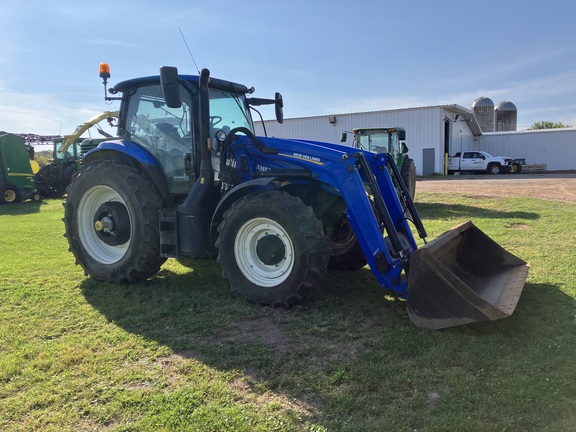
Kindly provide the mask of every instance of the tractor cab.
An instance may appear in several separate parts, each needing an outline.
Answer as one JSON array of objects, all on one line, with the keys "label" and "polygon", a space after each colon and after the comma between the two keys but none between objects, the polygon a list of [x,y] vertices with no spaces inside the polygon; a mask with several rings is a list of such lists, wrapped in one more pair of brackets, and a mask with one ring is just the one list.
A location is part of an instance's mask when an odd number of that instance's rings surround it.
[{"label": "tractor cab", "polygon": [[403,154],[408,153],[408,149],[405,143],[406,133],[404,129],[400,128],[365,128],[363,129],[354,129],[354,147],[359,148],[377,153],[391,153],[395,161]]},{"label": "tractor cab", "polygon": [[79,160],[80,154],[80,145],[83,139],[78,139],[74,141],[71,145],[64,149],[63,144],[64,138],[55,138],[53,144],[53,160],[72,160],[76,161]]},{"label": "tractor cab", "polygon": [[[174,74],[174,68],[162,67],[161,76],[139,78],[120,82],[108,91],[113,94],[122,93],[122,98],[107,97],[106,100],[121,99],[121,104],[118,125],[118,134],[125,142],[129,153],[138,153],[144,150],[161,166],[170,195],[187,195],[200,175],[202,157],[209,158],[215,183],[219,183],[221,167],[221,145],[230,131],[240,128],[250,133],[254,131],[251,109],[256,105],[277,104],[277,117],[281,121],[282,98],[277,94],[275,99],[247,98],[254,90],[243,85],[210,77],[208,84],[208,109],[203,110],[199,76],[183,75]],[[106,75],[101,75],[106,85]],[[202,116],[202,110],[210,114]]]},{"label": "tractor cab", "polygon": [[[149,153],[160,165],[165,175],[170,193],[176,195],[188,193],[198,176],[201,150],[200,146],[199,125],[198,76],[182,76],[178,88],[179,107],[170,107],[165,101],[161,84],[157,77],[148,79],[144,78],[121,82],[111,89],[112,93],[123,93],[118,126],[119,136],[129,142],[136,144]],[[209,117],[208,131],[210,140],[211,161],[217,180],[220,166],[216,137],[218,130],[226,133],[235,128],[242,127],[252,131],[253,127],[252,119],[246,101],[245,94],[249,91],[246,87],[231,83],[217,83],[209,90],[210,111],[218,114]]]},{"label": "tractor cab", "polygon": [[[411,196],[414,197],[416,186],[416,170],[414,162],[408,155],[408,148],[405,142],[406,138],[406,133],[405,129],[398,127],[388,127],[386,128],[363,128],[353,129],[354,138],[353,147],[358,148],[376,153],[387,153],[391,155],[394,162],[401,174],[403,180],[408,189]],[[345,140],[344,133],[341,139]]]}]

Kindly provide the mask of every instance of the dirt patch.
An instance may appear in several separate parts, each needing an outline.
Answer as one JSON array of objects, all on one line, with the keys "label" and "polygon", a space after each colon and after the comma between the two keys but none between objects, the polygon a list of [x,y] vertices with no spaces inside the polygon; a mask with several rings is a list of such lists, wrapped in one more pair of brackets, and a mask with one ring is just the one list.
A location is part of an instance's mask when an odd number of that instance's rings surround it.
[{"label": "dirt patch", "polygon": [[220,333],[215,339],[215,343],[258,343],[270,348],[279,353],[283,353],[288,351],[292,341],[290,337],[284,333],[283,328],[271,318],[267,317],[251,321],[243,321],[232,324],[230,328]]},{"label": "dirt patch", "polygon": [[416,188],[416,198],[419,192],[434,192],[458,194],[463,196],[482,197],[528,197],[563,202],[576,203],[576,174],[529,174],[525,175],[460,175],[429,179],[419,179]]}]

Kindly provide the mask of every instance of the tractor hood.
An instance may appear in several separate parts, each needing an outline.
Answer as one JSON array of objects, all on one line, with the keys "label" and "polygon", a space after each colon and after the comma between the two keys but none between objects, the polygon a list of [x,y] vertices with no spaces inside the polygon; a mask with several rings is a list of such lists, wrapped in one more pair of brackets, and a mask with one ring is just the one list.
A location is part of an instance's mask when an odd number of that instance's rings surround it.
[{"label": "tractor hood", "polygon": [[314,150],[322,149],[323,152],[332,151],[340,157],[342,153],[348,154],[357,152],[358,150],[349,146],[338,144],[318,141],[312,140],[279,138],[258,136],[257,139],[267,146],[280,149],[283,148],[297,148],[301,150],[307,149]]}]

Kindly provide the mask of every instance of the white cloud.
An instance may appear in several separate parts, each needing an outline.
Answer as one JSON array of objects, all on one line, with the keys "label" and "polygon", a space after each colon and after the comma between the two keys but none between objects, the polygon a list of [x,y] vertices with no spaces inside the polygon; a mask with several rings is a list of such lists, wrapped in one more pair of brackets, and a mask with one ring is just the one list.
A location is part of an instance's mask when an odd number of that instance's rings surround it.
[{"label": "white cloud", "polygon": [[20,93],[12,91],[4,91],[0,85],[0,92],[2,96],[0,100],[0,129],[12,133],[32,133],[42,135],[54,135],[71,133],[75,127],[101,111],[97,106],[78,105],[63,101],[50,95],[44,94]]}]

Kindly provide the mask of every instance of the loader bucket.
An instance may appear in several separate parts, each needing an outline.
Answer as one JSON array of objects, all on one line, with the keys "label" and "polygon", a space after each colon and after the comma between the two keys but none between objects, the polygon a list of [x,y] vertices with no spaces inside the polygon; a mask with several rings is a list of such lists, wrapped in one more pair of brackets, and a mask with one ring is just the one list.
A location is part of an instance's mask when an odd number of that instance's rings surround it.
[{"label": "loader bucket", "polygon": [[409,317],[415,325],[426,328],[437,329],[461,325],[480,321],[495,320],[507,317],[513,313],[522,291],[528,272],[528,264],[505,250],[469,221],[451,229],[419,249],[411,253],[408,277],[407,309]]}]

